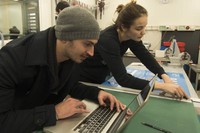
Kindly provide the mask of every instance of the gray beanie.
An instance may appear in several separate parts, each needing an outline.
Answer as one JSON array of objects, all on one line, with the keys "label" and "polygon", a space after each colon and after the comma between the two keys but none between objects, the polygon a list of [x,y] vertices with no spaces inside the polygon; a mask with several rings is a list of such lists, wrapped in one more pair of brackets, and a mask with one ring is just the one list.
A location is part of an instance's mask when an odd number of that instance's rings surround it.
[{"label": "gray beanie", "polygon": [[55,28],[55,30],[56,38],[62,40],[71,40],[88,39],[97,39],[99,38],[100,30],[98,23],[92,14],[87,10],[83,8],[76,6],[74,7],[68,7],[62,10],[58,16],[57,21]]}]

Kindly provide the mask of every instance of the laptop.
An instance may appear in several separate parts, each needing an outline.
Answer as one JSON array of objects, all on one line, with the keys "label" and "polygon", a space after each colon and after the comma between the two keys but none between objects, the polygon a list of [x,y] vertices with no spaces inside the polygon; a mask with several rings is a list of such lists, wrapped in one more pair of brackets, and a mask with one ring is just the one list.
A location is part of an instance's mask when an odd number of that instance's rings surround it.
[{"label": "laptop", "polygon": [[[90,101],[83,100],[87,107],[89,106],[93,106],[94,108],[95,109],[91,112],[73,128],[73,132],[82,133],[113,133],[120,132],[137,113],[145,104],[147,101],[154,87],[155,81],[157,77],[157,75],[155,75],[149,82],[143,90],[135,97],[133,99],[126,107],[125,110],[121,111],[122,112],[117,112],[116,109],[112,110],[112,111],[108,108],[110,107],[104,107],[97,105],[99,104],[88,102]],[[129,108],[133,113],[133,114],[128,120],[124,119],[126,118],[126,113]]]}]

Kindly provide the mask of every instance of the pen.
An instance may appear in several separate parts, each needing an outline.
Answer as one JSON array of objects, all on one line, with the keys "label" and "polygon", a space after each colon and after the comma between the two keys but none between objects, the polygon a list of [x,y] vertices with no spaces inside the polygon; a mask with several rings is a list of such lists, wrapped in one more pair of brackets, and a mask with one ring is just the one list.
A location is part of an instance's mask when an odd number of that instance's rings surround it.
[{"label": "pen", "polygon": [[164,129],[150,124],[144,122],[140,122],[144,125],[150,127],[156,130],[160,131],[164,133],[172,133],[172,132]]}]

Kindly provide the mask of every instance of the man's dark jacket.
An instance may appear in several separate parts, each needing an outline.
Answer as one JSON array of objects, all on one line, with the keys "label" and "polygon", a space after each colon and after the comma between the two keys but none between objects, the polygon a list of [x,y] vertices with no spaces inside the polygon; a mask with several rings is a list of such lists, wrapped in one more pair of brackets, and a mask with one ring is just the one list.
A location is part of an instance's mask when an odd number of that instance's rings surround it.
[{"label": "man's dark jacket", "polygon": [[81,99],[86,98],[93,100],[97,100],[99,89],[95,87],[89,87],[82,84],[78,83],[79,75],[77,64],[70,60],[63,62],[58,65],[56,61],[56,44],[55,31],[53,27],[52,27],[44,31],[34,34],[29,35],[15,40],[11,42],[5,46],[0,50],[0,133],[29,133],[35,130],[41,129],[46,126],[51,126],[56,124],[55,104],[62,101],[66,96],[68,93],[73,97]]}]

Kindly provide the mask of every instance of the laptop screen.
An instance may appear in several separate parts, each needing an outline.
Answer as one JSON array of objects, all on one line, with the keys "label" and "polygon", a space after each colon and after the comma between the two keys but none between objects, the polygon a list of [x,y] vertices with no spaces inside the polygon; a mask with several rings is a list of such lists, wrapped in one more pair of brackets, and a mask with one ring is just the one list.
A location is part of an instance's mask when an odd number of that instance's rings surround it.
[{"label": "laptop screen", "polygon": [[155,80],[157,77],[158,76],[154,76],[150,81],[145,87],[132,101],[127,107],[128,109],[129,107],[131,111],[135,113],[140,109],[140,106],[144,106],[143,105],[147,100],[151,92],[152,91],[153,91]]},{"label": "laptop screen", "polygon": [[[122,110],[122,112],[119,117],[118,117],[114,123],[110,128],[108,133],[116,132],[118,131],[117,129],[120,127],[120,129],[119,130],[122,130],[123,126],[124,128],[125,126],[132,117],[142,108],[148,99],[150,94],[152,91],[153,90],[155,81],[157,77],[157,75],[155,75],[145,87],[129,104],[123,112]],[[129,120],[128,120],[124,123],[123,123],[121,127],[120,126],[122,122],[124,119],[126,115],[126,113],[129,108],[133,114]]]}]

